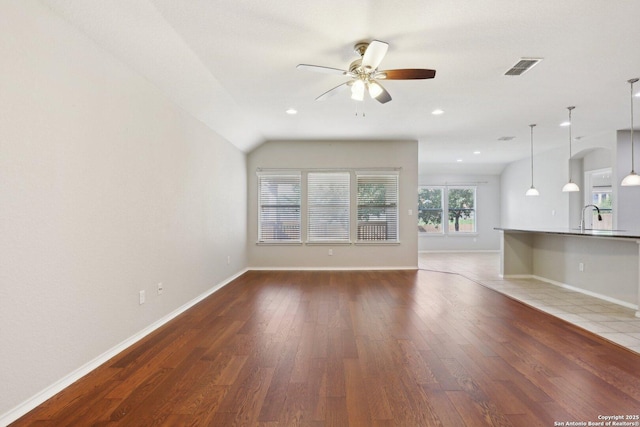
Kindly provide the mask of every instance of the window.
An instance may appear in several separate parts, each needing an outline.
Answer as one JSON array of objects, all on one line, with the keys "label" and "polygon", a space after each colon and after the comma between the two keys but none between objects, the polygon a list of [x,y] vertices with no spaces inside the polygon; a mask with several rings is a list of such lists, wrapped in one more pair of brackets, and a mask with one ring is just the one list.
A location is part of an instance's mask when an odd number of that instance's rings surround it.
[{"label": "window", "polygon": [[434,233],[441,234],[445,231],[442,223],[443,213],[443,187],[423,187],[418,190],[418,231],[425,233]]},{"label": "window", "polygon": [[357,172],[357,241],[398,241],[398,173],[367,173]]},{"label": "window", "polygon": [[[399,187],[399,172],[390,170],[368,171],[358,171],[353,169],[335,170],[303,170],[289,171],[260,169],[257,173],[258,181],[258,243],[269,244],[296,243],[301,245],[304,234],[305,244],[352,244],[354,237],[358,243],[375,244],[399,243],[398,213]],[[304,212],[305,220],[301,220],[301,212]]]},{"label": "window", "polygon": [[339,172],[335,173],[307,173],[308,226],[308,242],[350,242],[350,236],[350,172]]},{"label": "window", "polygon": [[[418,189],[418,231],[427,234],[463,234],[476,232],[476,187],[458,186],[453,187],[443,186],[425,186]],[[447,216],[447,222],[444,223],[445,211]]]},{"label": "window", "polygon": [[259,212],[258,241],[263,242],[301,242],[301,211],[300,206],[301,198],[300,187],[301,177],[300,173],[278,174],[267,174],[259,173],[258,178],[259,204]]},{"label": "window", "polygon": [[591,209],[591,223],[590,228],[596,229],[611,230],[613,227],[612,216],[612,189],[610,185],[608,186],[592,187],[592,194],[591,203],[597,206],[600,210],[600,217],[603,220],[598,220],[598,213],[596,209]]},{"label": "window", "polygon": [[600,210],[602,220],[598,220],[598,212],[594,209],[588,209],[585,213],[586,228],[610,230],[613,228],[613,199],[611,179],[612,173],[612,168],[606,168],[604,169],[585,171],[585,205],[590,204],[596,205]]},{"label": "window", "polygon": [[448,214],[449,219],[448,230],[450,234],[457,233],[475,233],[476,229],[475,212],[475,196],[476,194],[475,187],[449,187],[447,192]]}]

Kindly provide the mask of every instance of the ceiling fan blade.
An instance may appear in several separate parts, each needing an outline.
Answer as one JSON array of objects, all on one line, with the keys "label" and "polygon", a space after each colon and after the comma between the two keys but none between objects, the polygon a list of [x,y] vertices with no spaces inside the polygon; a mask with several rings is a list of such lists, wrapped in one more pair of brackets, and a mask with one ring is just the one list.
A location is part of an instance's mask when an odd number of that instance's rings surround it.
[{"label": "ceiling fan blade", "polygon": [[380,94],[373,99],[375,99],[381,103],[384,104],[392,100],[392,98],[389,93],[383,86],[378,83],[377,84],[381,90]]},{"label": "ceiling fan blade", "polygon": [[319,96],[314,100],[318,101],[323,101],[344,90],[348,88],[348,87],[352,82],[353,81],[348,81],[346,82],[341,84],[327,91]]},{"label": "ceiling fan blade", "polygon": [[363,56],[362,61],[362,66],[366,71],[375,70],[379,65],[386,54],[388,47],[388,43],[376,40],[373,40],[368,46]]},{"label": "ceiling fan blade", "polygon": [[386,70],[380,71],[375,74],[375,78],[379,79],[392,80],[399,80],[422,79],[430,79],[435,77],[436,70],[428,69],[397,69],[395,70]]},{"label": "ceiling fan blade", "polygon": [[328,67],[306,64],[298,64],[296,68],[301,70],[331,74],[347,75],[348,73],[347,71],[330,67]]}]

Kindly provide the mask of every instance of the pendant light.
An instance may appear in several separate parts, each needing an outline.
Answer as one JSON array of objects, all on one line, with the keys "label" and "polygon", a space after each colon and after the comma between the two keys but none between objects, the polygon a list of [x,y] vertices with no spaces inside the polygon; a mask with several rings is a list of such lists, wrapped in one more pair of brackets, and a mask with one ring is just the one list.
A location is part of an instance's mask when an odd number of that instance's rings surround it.
[{"label": "pendant light", "polygon": [[533,180],[533,128],[537,125],[535,124],[530,124],[531,132],[531,144],[530,142],[531,148],[531,187],[527,190],[525,195],[528,196],[539,196],[539,191],[534,187]]},{"label": "pendant light", "polygon": [[630,132],[631,154],[631,172],[622,180],[621,185],[624,186],[640,186],[640,176],[635,172],[634,167],[634,146],[633,135],[634,131],[633,124],[633,84],[639,80],[638,78],[628,80],[628,83],[630,83],[631,91],[631,127]]},{"label": "pendant light", "polygon": [[569,179],[568,183],[563,186],[562,191],[565,192],[576,192],[580,190],[577,184],[572,181],[571,172],[572,143],[572,111],[576,106],[571,106],[566,108],[569,110],[569,163],[568,167],[569,173]]}]

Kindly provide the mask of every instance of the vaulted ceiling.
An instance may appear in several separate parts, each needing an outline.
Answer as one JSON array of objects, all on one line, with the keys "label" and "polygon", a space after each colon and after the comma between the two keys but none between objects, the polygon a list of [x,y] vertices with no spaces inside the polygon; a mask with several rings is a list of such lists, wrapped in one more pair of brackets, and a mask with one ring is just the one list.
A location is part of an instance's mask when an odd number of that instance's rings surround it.
[{"label": "vaulted ceiling", "polygon": [[[549,0],[527,1],[499,0],[409,0],[401,1],[363,0],[342,1],[267,0],[41,0],[44,4],[163,91],[169,98],[242,150],[249,151],[267,140],[344,139],[417,139],[420,147],[421,172],[499,173],[506,163],[529,156],[529,124],[535,123],[536,152],[568,145],[568,130],[558,125],[568,119],[566,107],[573,104],[573,136],[588,138],[629,127],[629,79],[640,76],[640,2],[633,0]],[[383,83],[394,99],[384,105],[367,98],[362,102],[351,100],[347,91],[322,102],[313,101],[318,95],[347,80],[344,76],[306,72],[295,69],[300,62],[344,69],[359,56],[352,50],[355,42],[374,39],[390,43],[381,68],[432,68],[438,70],[434,80],[390,81]],[[544,58],[536,67],[518,77],[503,74],[522,57]],[[298,115],[285,114],[288,108],[297,109]],[[445,111],[440,115],[431,114],[436,108]],[[508,142],[500,137],[516,137]]]}]

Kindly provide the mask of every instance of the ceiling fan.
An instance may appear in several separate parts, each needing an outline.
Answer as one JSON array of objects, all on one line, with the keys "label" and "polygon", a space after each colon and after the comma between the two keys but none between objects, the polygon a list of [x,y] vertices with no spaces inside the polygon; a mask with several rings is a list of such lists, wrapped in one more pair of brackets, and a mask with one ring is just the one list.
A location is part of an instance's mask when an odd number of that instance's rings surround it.
[{"label": "ceiling fan", "polygon": [[392,99],[388,91],[377,80],[401,80],[430,79],[435,77],[436,71],[431,69],[410,69],[378,70],[379,65],[387,52],[389,45],[385,42],[374,40],[369,43],[365,42],[356,43],[354,49],[361,57],[351,63],[348,70],[344,70],[330,67],[302,64],[297,65],[297,69],[332,74],[337,74],[351,77],[351,79],[331,89],[317,97],[316,101],[322,101],[347,88],[351,88],[351,98],[362,102],[366,89],[370,96],[383,104],[388,102]]}]

